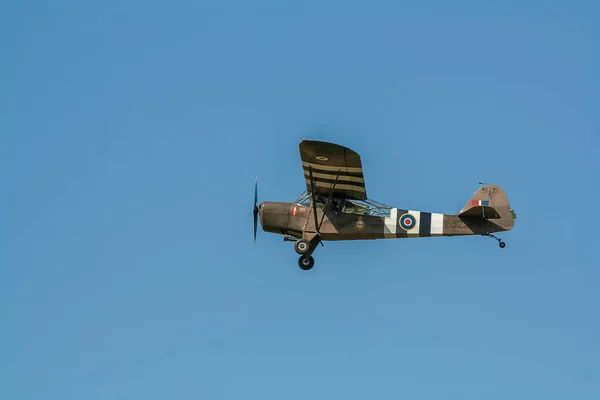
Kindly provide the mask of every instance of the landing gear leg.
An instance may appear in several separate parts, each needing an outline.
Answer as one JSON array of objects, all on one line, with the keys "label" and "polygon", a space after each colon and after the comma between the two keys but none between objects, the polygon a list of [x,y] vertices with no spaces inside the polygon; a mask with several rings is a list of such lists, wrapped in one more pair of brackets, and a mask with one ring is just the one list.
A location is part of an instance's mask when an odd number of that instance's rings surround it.
[{"label": "landing gear leg", "polygon": [[317,235],[309,239],[307,238],[302,238],[295,242],[294,248],[297,253],[301,255],[298,261],[299,267],[303,270],[310,270],[314,265],[314,259],[311,254],[316,250],[316,248],[321,241],[319,236]]},{"label": "landing gear leg", "polygon": [[487,236],[491,238],[496,239],[498,241],[500,249],[501,248],[505,248],[506,244],[499,238],[494,235],[490,234],[486,234],[482,236]]}]

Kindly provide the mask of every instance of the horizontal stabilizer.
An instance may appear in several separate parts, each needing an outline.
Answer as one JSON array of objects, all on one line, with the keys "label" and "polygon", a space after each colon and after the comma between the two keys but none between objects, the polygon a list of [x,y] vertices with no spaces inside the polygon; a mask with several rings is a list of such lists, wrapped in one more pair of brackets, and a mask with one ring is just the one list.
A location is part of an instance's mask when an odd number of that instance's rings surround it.
[{"label": "horizontal stabilizer", "polygon": [[493,207],[487,206],[478,205],[467,209],[467,210],[460,213],[459,216],[464,217],[470,216],[477,217],[481,217],[489,219],[496,219],[501,218],[500,214]]}]

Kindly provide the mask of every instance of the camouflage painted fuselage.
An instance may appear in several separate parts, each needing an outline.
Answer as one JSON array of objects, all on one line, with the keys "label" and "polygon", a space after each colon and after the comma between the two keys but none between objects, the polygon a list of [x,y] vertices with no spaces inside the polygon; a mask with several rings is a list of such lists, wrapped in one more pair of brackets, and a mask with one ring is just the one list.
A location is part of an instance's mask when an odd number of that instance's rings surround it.
[{"label": "camouflage painted fuselage", "polygon": [[[456,236],[489,234],[513,229],[514,218],[504,191],[493,184],[480,188],[458,214],[444,214],[394,208],[390,210],[389,216],[384,217],[351,213],[338,213],[330,209],[323,216],[323,209],[317,207],[317,221],[320,225],[320,239],[329,241],[340,240],[370,240],[375,239]],[[300,238],[312,239],[316,234],[315,220],[312,207],[295,203],[265,202],[260,205],[260,221],[264,231]],[[482,200],[486,204],[491,201],[492,206],[480,206]]]}]

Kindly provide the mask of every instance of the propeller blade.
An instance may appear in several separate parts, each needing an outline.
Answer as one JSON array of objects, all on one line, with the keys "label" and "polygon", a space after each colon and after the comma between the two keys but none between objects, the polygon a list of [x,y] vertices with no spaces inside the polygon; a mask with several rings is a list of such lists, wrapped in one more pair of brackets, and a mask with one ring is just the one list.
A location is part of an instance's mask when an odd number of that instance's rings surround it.
[{"label": "propeller blade", "polygon": [[254,242],[256,242],[257,228],[258,217],[259,211],[257,203],[257,188],[258,178],[256,178],[255,184],[254,205],[253,209],[254,225]]},{"label": "propeller blade", "polygon": [[259,211],[255,210],[254,215],[254,243],[256,242],[257,228],[257,216],[258,212]]},{"label": "propeller blade", "polygon": [[257,202],[257,190],[258,178],[256,178],[255,183],[254,200],[254,205],[256,208]]}]

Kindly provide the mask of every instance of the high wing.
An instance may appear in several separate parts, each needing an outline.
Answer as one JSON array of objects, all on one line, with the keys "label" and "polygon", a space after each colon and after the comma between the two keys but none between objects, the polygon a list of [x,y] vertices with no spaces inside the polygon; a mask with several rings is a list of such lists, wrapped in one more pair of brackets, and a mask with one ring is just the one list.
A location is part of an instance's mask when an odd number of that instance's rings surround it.
[{"label": "high wing", "polygon": [[300,152],[307,190],[311,191],[310,173],[311,169],[315,187],[315,195],[329,196],[332,186],[336,182],[332,197],[362,200],[367,200],[365,183],[360,156],[353,150],[337,144],[319,141],[303,140],[299,145]]}]

